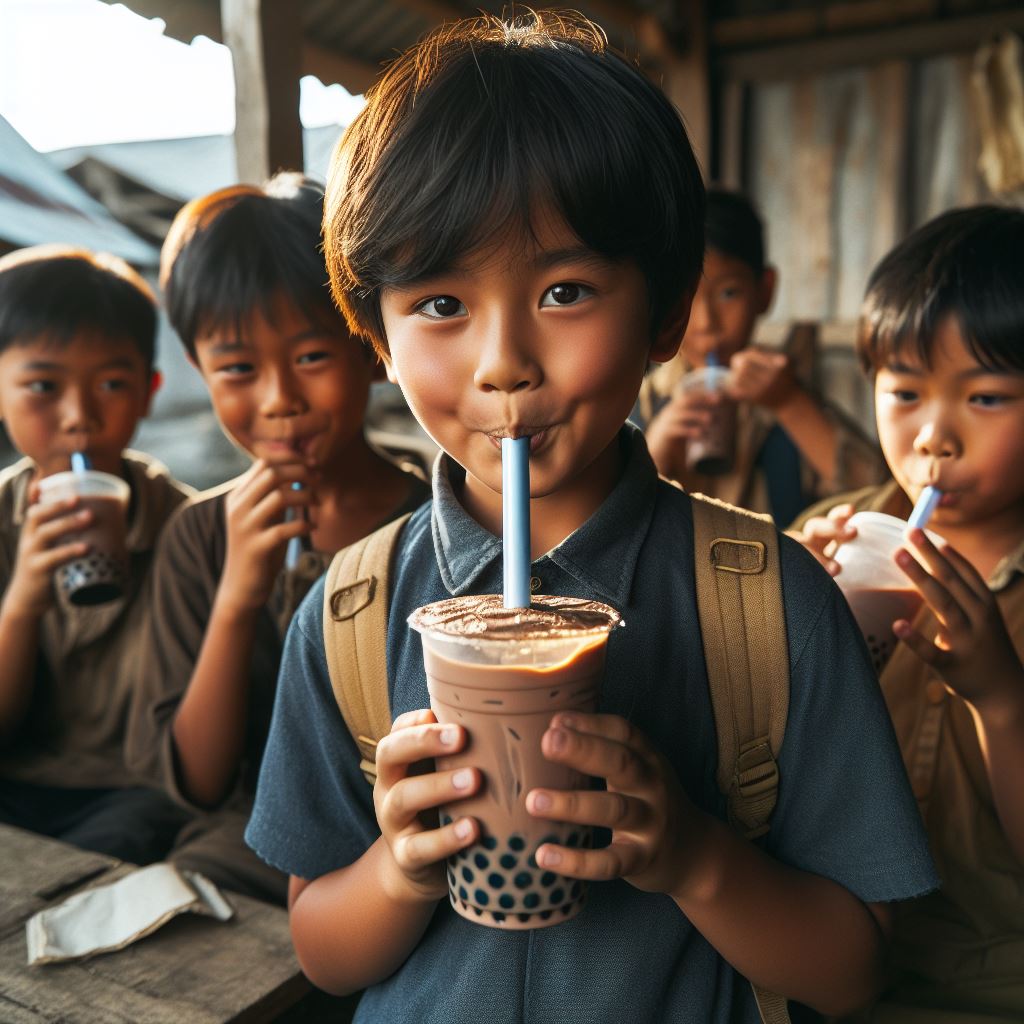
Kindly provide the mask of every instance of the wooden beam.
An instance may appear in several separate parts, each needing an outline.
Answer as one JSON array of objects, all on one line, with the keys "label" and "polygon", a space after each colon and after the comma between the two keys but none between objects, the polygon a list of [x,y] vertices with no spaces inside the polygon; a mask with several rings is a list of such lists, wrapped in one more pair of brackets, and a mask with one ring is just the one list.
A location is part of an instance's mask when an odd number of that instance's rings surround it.
[{"label": "wooden beam", "polygon": [[302,74],[313,75],[326,85],[337,83],[341,85],[351,94],[356,95],[366,92],[377,78],[381,69],[373,64],[315,45],[307,43],[302,47]]},{"label": "wooden beam", "polygon": [[744,164],[749,88],[746,83],[730,79],[722,88],[719,102],[718,133],[718,183],[727,188],[742,191],[747,189]]},{"label": "wooden beam", "polygon": [[830,37],[818,37],[801,43],[753,49],[718,55],[717,64],[724,77],[752,81],[777,80],[900,59],[931,56],[972,50],[996,33],[1008,31],[1024,33],[1024,10],[1017,8],[992,13],[924,22],[888,29]]},{"label": "wooden beam", "polygon": [[220,0],[225,40],[232,53],[236,93],[236,124],[234,136],[238,178],[244,182],[261,182],[279,169],[300,169],[304,167],[301,123],[299,112],[299,81],[301,73],[302,28],[292,0]]}]

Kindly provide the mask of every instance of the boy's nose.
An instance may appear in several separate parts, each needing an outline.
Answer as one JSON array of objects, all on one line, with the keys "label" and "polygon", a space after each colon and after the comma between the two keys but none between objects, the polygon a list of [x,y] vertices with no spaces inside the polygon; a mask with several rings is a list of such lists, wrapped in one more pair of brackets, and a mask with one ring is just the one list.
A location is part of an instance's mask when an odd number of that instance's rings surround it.
[{"label": "boy's nose", "polygon": [[291,375],[285,372],[269,374],[261,394],[260,407],[261,414],[268,417],[281,417],[297,415],[304,410],[305,404],[300,390],[295,385]]},{"label": "boy's nose", "polygon": [[915,451],[922,456],[938,459],[951,458],[961,454],[961,446],[955,431],[951,429],[949,425],[938,419],[931,419],[923,424],[919,430],[914,442]]},{"label": "boy's nose", "polygon": [[479,356],[474,378],[475,387],[486,392],[496,391],[511,393],[531,390],[539,385],[543,377],[541,368],[524,347],[506,332],[499,331],[485,344]]},{"label": "boy's nose", "polygon": [[700,288],[694,298],[687,327],[687,333],[694,335],[706,334],[716,331],[718,327],[717,317],[714,306]]},{"label": "boy's nose", "polygon": [[60,407],[62,426],[63,431],[72,433],[89,431],[97,422],[96,406],[89,388],[68,387],[63,394]]}]

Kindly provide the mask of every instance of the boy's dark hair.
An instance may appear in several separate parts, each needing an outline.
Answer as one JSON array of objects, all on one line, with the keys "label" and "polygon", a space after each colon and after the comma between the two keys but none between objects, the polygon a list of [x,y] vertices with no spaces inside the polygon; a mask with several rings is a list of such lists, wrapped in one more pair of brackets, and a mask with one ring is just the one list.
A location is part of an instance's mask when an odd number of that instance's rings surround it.
[{"label": "boy's dark hair", "polygon": [[370,338],[383,355],[388,350],[380,308],[380,290],[448,270],[461,258],[511,228],[529,233],[546,210],[560,215],[587,247],[611,259],[634,261],[647,279],[652,332],[696,281],[703,259],[704,187],[681,119],[664,95],[628,62],[609,50],[601,29],[578,14],[541,11],[510,20],[484,15],[440,28],[392,63],[368,94],[366,106],[349,127],[336,152],[329,179],[324,230],[325,252],[335,298],[354,332]]},{"label": "boy's dark hair", "polygon": [[237,325],[256,309],[269,316],[274,300],[282,294],[310,316],[338,320],[330,295],[328,277],[321,250],[323,191],[320,185],[294,172],[278,174],[262,187],[247,185],[229,186],[188,202],[177,214],[161,250],[160,280],[169,320],[194,359],[196,338],[206,331]]},{"label": "boy's dark hair", "polygon": [[748,265],[759,277],[764,272],[765,266],[763,222],[751,201],[740,193],[712,186],[707,192],[707,207],[705,221],[706,247]]},{"label": "boy's dark hair", "polygon": [[979,364],[997,370],[1024,372],[1024,210],[988,205],[953,210],[939,216],[914,231],[877,264],[869,280],[858,329],[857,353],[863,367],[870,373],[891,362],[908,346],[927,366],[936,329],[948,315],[955,316],[965,343]]},{"label": "boy's dark hair", "polygon": [[153,291],[141,276],[119,257],[66,245],[39,245],[14,251],[0,259],[0,353],[15,345],[41,340],[63,346],[84,332],[133,343],[143,358],[147,371],[153,367],[157,321],[157,306]]}]

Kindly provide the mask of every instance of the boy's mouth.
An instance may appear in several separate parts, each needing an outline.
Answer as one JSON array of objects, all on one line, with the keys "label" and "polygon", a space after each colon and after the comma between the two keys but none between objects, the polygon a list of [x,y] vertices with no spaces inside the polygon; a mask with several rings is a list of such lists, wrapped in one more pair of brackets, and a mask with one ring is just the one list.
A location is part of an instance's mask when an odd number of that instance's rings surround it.
[{"label": "boy's mouth", "polygon": [[502,438],[518,438],[525,437],[529,439],[529,449],[532,454],[541,446],[548,435],[549,427],[523,427],[519,428],[511,428],[487,433],[488,439],[493,446],[500,450]]}]

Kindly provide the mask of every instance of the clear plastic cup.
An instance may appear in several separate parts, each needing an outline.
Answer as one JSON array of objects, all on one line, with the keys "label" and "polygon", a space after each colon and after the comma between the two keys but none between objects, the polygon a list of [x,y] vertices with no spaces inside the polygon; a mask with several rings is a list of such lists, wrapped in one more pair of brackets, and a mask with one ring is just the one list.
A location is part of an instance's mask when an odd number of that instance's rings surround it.
[{"label": "clear plastic cup", "polygon": [[679,382],[677,390],[685,393],[720,394],[722,399],[711,409],[711,421],[701,436],[688,439],[686,447],[686,468],[691,472],[709,476],[723,475],[731,471],[734,465],[737,421],[737,405],[724,394],[730,371],[725,366],[709,365],[690,371]]},{"label": "clear plastic cup", "polygon": [[[526,809],[526,795],[534,788],[569,790],[587,788],[588,780],[576,771],[545,759],[540,742],[555,712],[562,710],[596,711],[609,631],[619,623],[619,614],[609,607],[586,601],[589,609],[605,609],[605,624],[570,635],[487,638],[478,633],[459,636],[423,626],[419,615],[437,606],[426,606],[410,616],[410,625],[421,632],[431,708],[439,722],[460,724],[467,732],[467,745],[458,754],[436,759],[439,771],[474,766],[483,776],[478,793],[440,809],[442,825],[464,815],[476,818],[481,824],[481,840],[447,862],[450,903],[457,913],[473,922],[504,929],[530,929],[553,925],[574,917],[585,902],[586,883],[538,867],[534,856],[544,842],[582,848],[591,844],[591,828],[535,818]],[[442,603],[449,606],[463,601],[469,615],[479,614],[481,597],[468,597]],[[533,598],[536,606],[552,599]]]},{"label": "clear plastic cup", "polygon": [[913,620],[922,603],[922,597],[893,559],[894,552],[904,544],[904,534],[908,526],[905,520],[887,514],[874,512],[857,512],[850,518],[849,525],[857,528],[857,536],[839,547],[832,557],[842,568],[836,579],[848,602],[867,643],[875,670],[880,674],[898,642],[891,625],[897,619]]},{"label": "clear plastic cup", "polygon": [[130,498],[130,488],[124,480],[114,475],[94,470],[60,472],[40,480],[40,504],[47,504],[79,497],[81,508],[92,511],[93,519],[85,528],[65,536],[59,543],[87,542],[90,547],[86,554],[60,566],[55,572],[55,583],[73,605],[87,606],[105,603],[123,595],[129,576],[129,560],[126,546],[127,510]]}]

